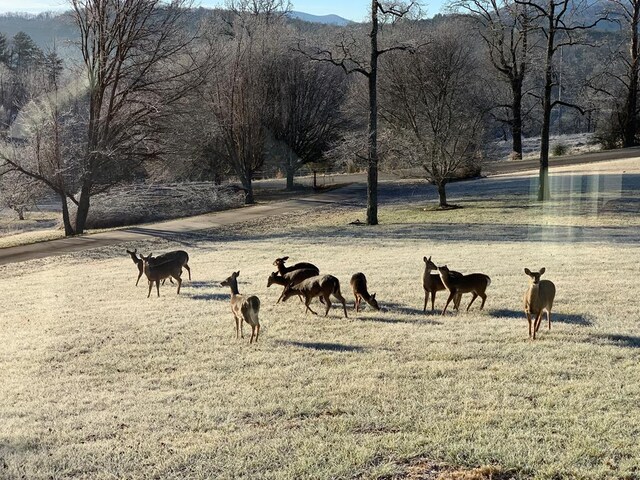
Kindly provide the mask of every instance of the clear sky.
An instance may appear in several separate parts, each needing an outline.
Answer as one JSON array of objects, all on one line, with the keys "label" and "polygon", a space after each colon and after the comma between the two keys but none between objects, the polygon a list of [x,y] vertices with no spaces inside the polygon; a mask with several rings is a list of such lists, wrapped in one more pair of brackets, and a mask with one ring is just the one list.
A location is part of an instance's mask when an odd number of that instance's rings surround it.
[{"label": "clear sky", "polygon": [[[354,21],[364,21],[368,12],[369,0],[292,0],[294,10],[316,15],[335,14]],[[57,11],[69,9],[69,4],[64,0],[0,0],[0,13],[11,12],[18,12],[37,13],[45,11]],[[442,0],[424,1],[427,13],[431,16],[439,11]],[[224,6],[224,0],[200,0],[195,3],[205,7]]]}]

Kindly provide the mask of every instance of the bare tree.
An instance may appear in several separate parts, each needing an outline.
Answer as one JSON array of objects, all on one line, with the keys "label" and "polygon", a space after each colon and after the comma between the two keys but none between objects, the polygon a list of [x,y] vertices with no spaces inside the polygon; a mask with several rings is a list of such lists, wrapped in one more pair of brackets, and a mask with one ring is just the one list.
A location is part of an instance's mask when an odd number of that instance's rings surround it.
[{"label": "bare tree", "polygon": [[381,56],[386,53],[399,50],[411,50],[411,46],[404,44],[397,44],[381,48],[379,44],[379,36],[381,24],[391,19],[397,20],[408,16],[419,7],[419,2],[413,1],[388,1],[371,0],[371,21],[369,37],[370,43],[367,60],[357,54],[357,43],[354,38],[345,38],[334,48],[330,49],[320,48],[310,51],[300,48],[298,49],[310,56],[314,60],[331,63],[343,69],[346,74],[358,73],[365,76],[368,82],[369,110],[368,138],[367,213],[367,225],[378,225],[377,205],[378,169],[378,102],[377,98],[378,86],[378,63]]},{"label": "bare tree", "polygon": [[19,220],[24,220],[26,212],[32,209],[36,206],[37,202],[44,194],[44,189],[42,184],[38,181],[28,176],[14,170],[0,171],[0,205],[12,209],[17,215]]},{"label": "bare tree", "polygon": [[83,156],[75,228],[75,234],[83,233],[92,195],[106,191],[113,185],[129,177],[147,160],[157,158],[162,152],[161,118],[171,113],[169,107],[178,102],[200,81],[199,72],[200,66],[187,50],[194,38],[187,29],[188,0],[173,0],[167,3],[160,0],[71,0],[74,19],[80,34],[80,48],[89,83],[89,116],[86,137],[86,150]]},{"label": "bare tree", "polygon": [[273,139],[285,146],[282,157],[287,179],[287,189],[294,188],[294,173],[306,164],[320,161],[323,156],[339,138],[341,129],[346,125],[341,109],[347,93],[346,77],[343,72],[327,65],[311,61],[303,56],[284,50],[271,65],[269,103],[269,111],[266,122]]},{"label": "bare tree", "polygon": [[511,96],[511,103],[496,106],[509,112],[506,118],[497,117],[499,121],[508,125],[511,129],[513,158],[522,158],[523,99],[526,92],[524,85],[530,65],[531,51],[534,45],[530,38],[532,14],[529,7],[517,3],[513,0],[464,0],[452,2],[451,7],[458,10],[470,12],[472,18],[479,23],[479,32],[487,47],[490,61],[492,65],[504,81],[509,84]]},{"label": "bare tree", "polygon": [[479,161],[480,149],[488,102],[479,73],[478,61],[472,40],[465,36],[466,24],[449,22],[432,32],[429,44],[410,57],[394,55],[385,60],[384,87],[381,91],[381,115],[393,130],[400,156],[409,158],[411,163],[423,165],[429,180],[437,186],[440,208],[448,207],[445,185],[464,169],[474,166]]},{"label": "bare tree", "polygon": [[592,6],[587,0],[514,0],[517,4],[530,8],[533,13],[532,21],[536,21],[537,29],[545,37],[544,64],[544,83],[542,99],[543,112],[541,137],[538,200],[542,201],[550,199],[548,172],[549,168],[549,141],[552,109],[560,105],[575,108],[583,114],[584,110],[580,106],[566,102],[558,98],[552,99],[553,90],[557,88],[557,80],[554,74],[554,56],[561,48],[587,44],[581,34],[607,19],[607,15],[603,15],[591,22],[586,23],[581,21],[580,14]]}]

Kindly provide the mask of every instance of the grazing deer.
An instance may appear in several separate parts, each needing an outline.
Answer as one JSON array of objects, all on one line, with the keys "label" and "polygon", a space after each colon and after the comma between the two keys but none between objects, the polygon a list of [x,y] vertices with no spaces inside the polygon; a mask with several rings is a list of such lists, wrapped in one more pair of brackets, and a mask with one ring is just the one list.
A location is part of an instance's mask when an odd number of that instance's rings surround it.
[{"label": "grazing deer", "polygon": [[[548,280],[539,280],[545,270],[544,266],[539,272],[531,272],[527,267],[523,270],[530,278],[530,287],[524,295],[524,310],[527,317],[529,328],[529,337],[535,340],[535,336],[539,328],[543,312],[546,311],[548,323],[548,329],[551,330],[551,321],[550,317],[556,290],[554,283]],[[534,318],[533,332],[532,330],[532,314]]]},{"label": "grazing deer", "polygon": [[376,310],[381,310],[375,297],[376,293],[369,295],[367,288],[367,281],[365,275],[360,272],[355,274],[351,277],[350,284],[352,288],[355,299],[354,307],[357,313],[359,312],[360,304],[363,299]]},{"label": "grazing deer", "polygon": [[153,258],[151,253],[148,256],[140,255],[144,263],[144,272],[148,279],[149,287],[148,298],[149,298],[154,281],[156,284],[158,297],[160,296],[159,291],[160,281],[172,277],[177,280],[178,284],[177,290],[177,294],[179,294],[181,286],[182,263],[180,259],[158,260],[158,258]]},{"label": "grazing deer", "polygon": [[458,278],[451,275],[449,270],[446,265],[442,267],[438,267],[438,269],[442,282],[450,293],[442,313],[444,315],[448,306],[451,301],[457,294],[472,293],[473,296],[466,310],[468,311],[472,304],[479,295],[482,299],[482,303],[480,309],[482,310],[486,300],[486,288],[490,285],[491,281],[490,277],[484,274],[478,273],[463,275]]},{"label": "grazing deer", "polygon": [[342,303],[345,317],[348,318],[346,307],[346,302],[340,291],[340,287],[339,280],[335,277],[331,275],[319,275],[307,279],[297,284],[288,284],[283,292],[283,302],[294,295],[303,295],[305,298],[305,303],[306,311],[310,311],[317,315],[309,306],[312,299],[316,297],[320,297],[324,299],[326,307],[325,316],[327,316],[328,312],[332,305],[330,298],[331,294]]},{"label": "grazing deer", "polygon": [[126,248],[126,252],[130,255],[133,262],[137,265],[138,271],[138,275],[136,283],[136,287],[138,284],[139,280],[143,274],[144,266],[144,261],[140,258],[138,258],[137,253],[137,247],[133,252],[127,249]]},{"label": "grazing deer", "polygon": [[[436,293],[438,291],[446,290],[446,288],[438,274],[434,274],[430,273],[439,269],[431,260],[431,255],[428,259],[426,256],[422,258],[425,263],[425,270],[423,274],[423,286],[425,293],[423,312],[426,312],[429,294],[431,294],[432,313],[434,310],[434,305]],[[454,307],[457,311],[461,300],[462,294],[458,293],[454,299]],[[451,277],[458,278],[463,276],[460,272],[450,270],[449,273]]]},{"label": "grazing deer", "polygon": [[310,263],[306,262],[301,262],[294,265],[290,267],[286,267],[285,263],[289,258],[287,255],[286,257],[278,258],[273,262],[273,265],[277,266],[278,272],[280,275],[284,275],[289,272],[302,269],[310,269],[318,271],[317,276],[319,273],[319,269],[314,265]]},{"label": "grazing deer", "polygon": [[258,317],[260,306],[260,299],[256,296],[252,296],[246,297],[240,294],[238,289],[237,280],[240,272],[234,272],[225,280],[221,282],[221,286],[226,286],[231,288],[231,310],[234,316],[236,324],[236,338],[244,338],[242,327],[244,321],[252,326],[252,333],[250,343],[252,343],[255,335],[255,340],[257,343],[260,330],[259,318]]},{"label": "grazing deer", "polygon": [[163,262],[167,260],[174,260],[180,263],[188,272],[189,280],[191,280],[191,273],[190,268],[188,265],[189,257],[188,253],[182,250],[176,250],[178,251],[173,251],[162,254],[155,258],[157,262]]},{"label": "grazing deer", "polygon": [[[276,272],[272,272],[268,278],[267,287],[269,287],[274,283],[282,286],[286,288],[289,284],[296,284],[304,280],[318,275],[318,271],[314,269],[299,269],[287,273],[281,276]],[[283,293],[282,292],[276,303],[279,303],[283,297]],[[301,296],[299,296],[301,301],[303,301]]]}]

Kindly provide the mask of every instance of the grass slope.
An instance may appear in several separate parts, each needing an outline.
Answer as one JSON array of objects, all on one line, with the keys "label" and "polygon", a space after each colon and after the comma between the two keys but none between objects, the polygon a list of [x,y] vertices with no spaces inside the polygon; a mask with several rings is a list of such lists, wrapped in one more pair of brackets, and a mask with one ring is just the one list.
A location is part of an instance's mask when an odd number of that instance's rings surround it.
[{"label": "grass slope", "polygon": [[[469,225],[446,225],[434,236],[431,223],[393,223],[373,228],[346,226],[343,220],[363,213],[340,208],[248,224],[175,243],[160,240],[137,246],[145,251],[184,248],[190,251],[193,282],[186,281],[179,297],[168,284],[148,300],[145,286],[134,287],[136,271],[123,246],[1,267],[0,367],[0,477],[38,479],[183,478],[380,478],[415,474],[411,459],[424,458],[465,468],[489,465],[488,472],[505,471],[517,478],[639,478],[640,332],[636,321],[640,302],[633,291],[640,248],[625,237],[615,243],[563,236],[542,242],[537,232],[498,238],[467,230]],[[265,288],[273,259],[286,254],[294,261],[310,261],[341,279],[343,295],[353,302],[347,281],[354,272],[364,271],[385,312],[366,311],[345,320],[335,306],[328,318],[306,315],[296,298],[275,306],[281,287]],[[487,273],[492,279],[485,310],[448,315],[422,314],[422,255],[461,271]],[[555,281],[558,291],[551,331],[541,330],[540,341],[528,342],[521,296],[528,286],[522,268],[547,268],[546,278]],[[218,282],[239,268],[240,292],[260,295],[262,331],[258,345],[236,340],[227,292]],[[439,293],[435,305],[441,309],[446,295]]]}]

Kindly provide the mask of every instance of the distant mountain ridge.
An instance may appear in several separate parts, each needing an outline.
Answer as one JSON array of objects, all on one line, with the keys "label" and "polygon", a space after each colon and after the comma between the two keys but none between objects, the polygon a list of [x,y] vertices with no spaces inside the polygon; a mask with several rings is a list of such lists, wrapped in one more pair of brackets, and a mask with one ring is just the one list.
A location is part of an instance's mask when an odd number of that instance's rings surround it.
[{"label": "distant mountain ridge", "polygon": [[297,11],[289,11],[289,17],[292,18],[313,23],[327,24],[331,25],[340,26],[345,26],[355,22],[333,14],[320,16]]}]

